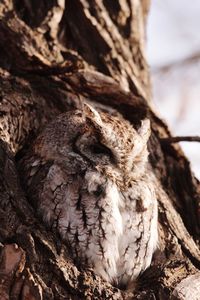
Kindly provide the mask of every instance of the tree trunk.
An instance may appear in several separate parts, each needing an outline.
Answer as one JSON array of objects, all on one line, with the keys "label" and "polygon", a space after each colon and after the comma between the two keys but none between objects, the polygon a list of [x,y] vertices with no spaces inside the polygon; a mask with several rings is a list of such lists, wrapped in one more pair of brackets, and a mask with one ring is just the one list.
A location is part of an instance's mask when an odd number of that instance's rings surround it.
[{"label": "tree trunk", "polygon": [[[167,126],[153,110],[151,100],[151,90],[149,70],[145,57],[145,28],[147,15],[149,8],[149,0],[88,0],[48,0],[2,0],[0,6],[0,181],[0,299],[128,299],[199,299],[200,291],[200,252],[199,248],[200,218],[200,184],[191,172],[189,163],[178,145],[168,143],[163,139],[171,136]],[[28,146],[44,125],[60,113],[80,106],[82,99],[86,101],[95,101],[114,107],[135,125],[146,116],[151,119],[152,133],[149,143],[150,161],[156,175],[162,186],[159,197],[159,248],[155,254],[150,268],[139,277],[134,296],[129,292],[120,290],[112,286],[93,273],[92,269],[84,269],[74,265],[66,246],[62,244],[54,232],[49,232],[37,219],[21,187],[15,163],[24,155]]]}]

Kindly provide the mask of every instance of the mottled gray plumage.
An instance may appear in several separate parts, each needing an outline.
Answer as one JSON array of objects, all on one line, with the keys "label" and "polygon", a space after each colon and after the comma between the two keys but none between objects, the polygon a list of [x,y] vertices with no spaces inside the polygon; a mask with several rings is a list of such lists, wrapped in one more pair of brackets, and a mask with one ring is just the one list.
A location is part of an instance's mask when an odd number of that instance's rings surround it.
[{"label": "mottled gray plumage", "polygon": [[148,164],[147,142],[150,134],[150,127],[149,120],[142,121],[139,130],[134,129],[132,125],[119,114],[98,111],[91,106],[85,104],[83,110],[76,110],[62,114],[49,124],[38,137],[31,148],[19,164],[25,186],[32,204],[45,224],[57,229],[63,241],[69,242],[74,258],[93,267],[95,272],[111,283],[117,285],[130,286],[141,272],[149,266],[157,243],[157,203],[153,181],[153,175]]}]

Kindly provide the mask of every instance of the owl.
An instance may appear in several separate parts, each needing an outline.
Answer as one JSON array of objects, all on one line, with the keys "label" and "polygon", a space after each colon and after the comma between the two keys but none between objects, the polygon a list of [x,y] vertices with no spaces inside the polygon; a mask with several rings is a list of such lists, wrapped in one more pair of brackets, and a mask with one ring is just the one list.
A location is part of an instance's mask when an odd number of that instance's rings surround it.
[{"label": "owl", "polygon": [[22,175],[23,184],[28,194],[28,197],[38,216],[50,230],[56,230],[61,240],[69,245],[74,260],[92,267],[95,273],[115,286],[126,288],[132,285],[140,274],[150,265],[153,253],[157,244],[157,202],[154,184],[152,178],[152,172],[149,166],[147,144],[150,134],[150,123],[148,119],[143,120],[139,129],[135,129],[120,113],[104,111],[85,103],[83,108],[61,114],[45,128],[19,163],[19,168]]}]

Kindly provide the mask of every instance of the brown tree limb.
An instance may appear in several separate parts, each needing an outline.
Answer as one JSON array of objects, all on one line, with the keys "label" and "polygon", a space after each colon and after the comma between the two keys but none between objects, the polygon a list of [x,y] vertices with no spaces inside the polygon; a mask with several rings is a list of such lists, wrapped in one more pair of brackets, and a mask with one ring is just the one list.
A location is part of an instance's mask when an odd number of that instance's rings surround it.
[{"label": "brown tree limb", "polygon": [[168,143],[172,144],[170,143],[185,142],[200,142],[200,136],[175,136],[177,137],[173,137],[163,138],[161,139],[161,143]]}]

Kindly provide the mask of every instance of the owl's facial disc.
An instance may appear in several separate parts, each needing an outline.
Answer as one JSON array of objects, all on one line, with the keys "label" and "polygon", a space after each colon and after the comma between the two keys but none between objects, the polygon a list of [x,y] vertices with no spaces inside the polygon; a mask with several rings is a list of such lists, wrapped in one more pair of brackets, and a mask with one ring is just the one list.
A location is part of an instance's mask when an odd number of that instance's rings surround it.
[{"label": "owl's facial disc", "polygon": [[78,149],[79,154],[88,161],[94,165],[104,165],[112,162],[113,156],[112,152],[109,148],[102,144],[96,135],[94,137],[94,129],[90,132],[89,130],[87,131],[82,135],[78,137],[75,144],[75,148]]}]

